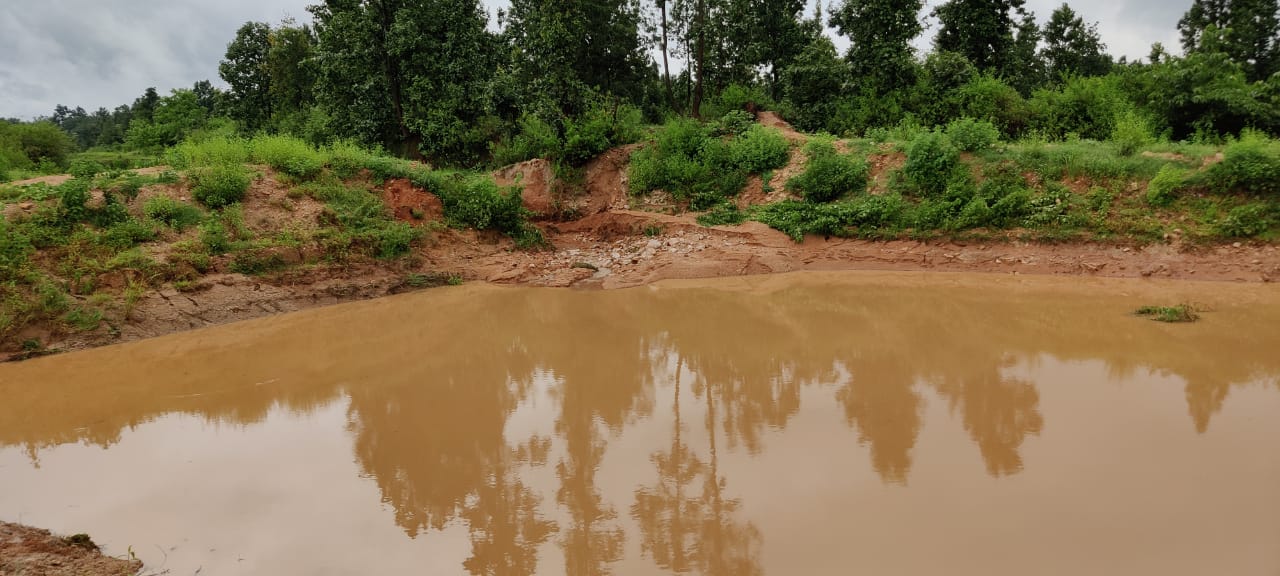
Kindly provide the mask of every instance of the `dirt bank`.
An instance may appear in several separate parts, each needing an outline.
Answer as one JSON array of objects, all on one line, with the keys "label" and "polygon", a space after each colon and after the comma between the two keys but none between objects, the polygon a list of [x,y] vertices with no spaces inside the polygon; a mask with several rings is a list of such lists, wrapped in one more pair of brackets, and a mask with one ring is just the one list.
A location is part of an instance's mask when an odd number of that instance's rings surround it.
[{"label": "dirt bank", "polygon": [[0,576],[117,576],[137,574],[144,566],[140,560],[127,560],[105,556],[87,536],[82,534],[69,537],[55,536],[48,531],[0,521]]},{"label": "dirt bank", "polygon": [[[194,281],[151,288],[131,302],[120,322],[106,323],[95,331],[70,333],[54,325],[31,325],[0,349],[0,358],[91,347],[347,301],[377,297],[458,280],[537,286],[607,289],[636,286],[666,279],[686,279],[813,270],[933,271],[1160,278],[1240,282],[1269,282],[1280,279],[1280,248],[1260,242],[1204,246],[1184,242],[1176,233],[1155,244],[1069,242],[1039,243],[1023,241],[1018,230],[985,236],[983,240],[875,241],[811,236],[801,243],[756,221],[736,226],[704,227],[661,192],[638,198],[628,194],[627,167],[634,145],[610,151],[587,165],[569,182],[560,181],[547,161],[532,160],[494,172],[500,184],[521,184],[525,204],[550,243],[550,250],[518,251],[510,239],[495,233],[447,228],[439,198],[405,180],[389,180],[377,189],[389,212],[400,220],[422,228],[426,237],[408,257],[392,261],[326,263],[312,247],[274,249],[269,255],[288,266],[285,270],[252,276],[234,273],[221,257]],[[326,215],[324,205],[279,183],[268,169],[256,182],[243,204],[245,224],[261,237],[311,230]],[[754,176],[738,200],[742,206],[777,202],[792,197],[784,188],[786,178],[803,170],[805,155],[796,148],[787,167],[775,171],[769,186]],[[902,154],[886,151],[870,156],[873,194],[902,163]],[[194,236],[192,230],[157,241],[146,250],[160,260],[168,259],[175,245]],[[772,114],[763,114],[760,122],[779,128],[791,139],[805,139]],[[185,198],[181,185],[143,189],[141,199],[158,193]],[[130,278],[98,277],[98,285],[126,285]],[[44,349],[30,350],[26,343],[35,341]]]}]

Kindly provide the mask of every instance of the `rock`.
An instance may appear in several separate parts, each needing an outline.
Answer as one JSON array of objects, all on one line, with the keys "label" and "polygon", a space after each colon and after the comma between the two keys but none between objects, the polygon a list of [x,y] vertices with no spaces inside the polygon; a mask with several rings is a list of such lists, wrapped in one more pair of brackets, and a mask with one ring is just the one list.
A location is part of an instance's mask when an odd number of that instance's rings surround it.
[{"label": "rock", "polygon": [[1232,244],[1232,247],[1236,248],[1240,248],[1242,247],[1242,243],[1238,242],[1236,242]]},{"label": "rock", "polygon": [[651,249],[655,249],[659,248],[663,245],[662,241],[656,239],[652,239],[647,242],[646,247]]}]

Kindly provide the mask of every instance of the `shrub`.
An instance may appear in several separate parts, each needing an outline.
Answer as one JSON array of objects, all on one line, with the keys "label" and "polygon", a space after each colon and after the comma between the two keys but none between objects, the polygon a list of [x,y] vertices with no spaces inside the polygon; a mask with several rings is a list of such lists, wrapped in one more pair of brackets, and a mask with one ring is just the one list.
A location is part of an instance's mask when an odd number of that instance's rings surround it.
[{"label": "shrub", "polygon": [[745,184],[748,173],[767,170],[785,165],[789,157],[789,143],[775,131],[763,128],[751,128],[741,137],[723,139],[712,136],[710,129],[692,120],[678,119],[669,122],[658,132],[656,142],[633,155],[629,170],[630,188],[633,193],[642,193],[660,189],[665,190],[678,200],[688,200],[694,210],[709,208],[738,193]]},{"label": "shrub", "polygon": [[1273,207],[1265,203],[1251,203],[1234,207],[1218,225],[1218,231],[1223,235],[1229,237],[1246,238],[1260,235],[1268,231],[1274,223]]},{"label": "shrub", "polygon": [[71,162],[69,173],[75,178],[79,178],[90,179],[99,173],[107,171],[104,165],[94,161],[76,160]]},{"label": "shrub", "polygon": [[164,196],[158,196],[145,201],[143,211],[146,216],[179,231],[191,226],[199,224],[204,218],[203,212],[196,206]]},{"label": "shrub", "polygon": [[101,234],[101,242],[105,245],[117,249],[127,249],[144,242],[149,242],[155,238],[156,232],[153,226],[147,222],[131,218],[127,218],[107,226]]},{"label": "shrub", "polygon": [[329,165],[334,174],[340,178],[346,179],[354,177],[363,169],[374,160],[375,154],[371,153],[354,142],[347,140],[342,140],[331,143],[323,153],[328,157]]},{"label": "shrub", "polygon": [[992,123],[982,120],[975,120],[971,118],[962,118],[952,121],[947,125],[945,133],[959,150],[967,152],[975,152],[987,149],[999,141],[1000,132]]},{"label": "shrub", "polygon": [[6,223],[3,218],[0,218],[0,280],[13,277],[26,263],[30,254],[34,251],[30,238],[15,227]]},{"label": "shrub", "polygon": [[755,219],[787,234],[795,241],[802,241],[806,234],[819,234],[833,236],[847,236],[850,228],[857,227],[860,232],[867,233],[882,229],[896,227],[906,212],[908,207],[903,198],[895,193],[877,196],[869,195],[846,201],[821,204],[809,202],[786,201],[759,207],[755,214]]},{"label": "shrub", "polygon": [[809,159],[805,171],[787,181],[787,187],[797,192],[810,202],[828,202],[849,194],[860,194],[866,191],[868,181],[869,169],[865,161],[857,160],[850,156],[838,154],[830,142],[814,141],[805,148]]},{"label": "shrub", "polygon": [[491,144],[491,152],[495,164],[503,166],[535,158],[551,158],[559,147],[559,138],[555,128],[535,115],[526,113],[518,121],[519,131],[507,141]]},{"label": "shrub", "polygon": [[1115,126],[1111,135],[1113,141],[1118,144],[1120,154],[1124,156],[1132,156],[1151,144],[1155,141],[1154,132],[1149,120],[1133,109],[1127,109],[1117,115]]},{"label": "shrub", "polygon": [[295,177],[305,179],[313,177],[325,167],[326,159],[323,154],[306,142],[296,137],[281,135],[261,135],[252,139],[251,146],[253,160]]},{"label": "shrub", "polygon": [[1224,152],[1224,160],[1210,168],[1207,176],[1212,185],[1220,191],[1240,191],[1258,194],[1274,194],[1280,191],[1280,146],[1265,136],[1254,132],[1246,132],[1239,140],[1228,145]]},{"label": "shrub", "polygon": [[730,151],[733,163],[739,168],[749,173],[758,173],[786,166],[790,156],[790,144],[778,130],[757,125],[752,125],[730,141]]},{"label": "shrub", "polygon": [[249,143],[238,137],[220,136],[197,141],[192,139],[186,140],[170,149],[166,156],[168,164],[177,169],[184,170],[194,168],[225,165],[241,165],[249,161]]},{"label": "shrub", "polygon": [[511,234],[519,232],[524,225],[524,212],[521,195],[518,189],[512,189],[505,192],[492,180],[487,178],[478,178],[468,184],[446,194],[442,199],[446,217],[457,225],[479,229],[493,229]]},{"label": "shrub", "polygon": [[948,183],[961,166],[959,152],[946,135],[936,130],[922,133],[912,140],[907,147],[907,159],[902,169],[903,174],[916,190],[927,196],[939,195],[945,191]]},{"label": "shrub", "polygon": [[74,178],[58,186],[57,189],[60,195],[60,208],[59,213],[64,223],[79,222],[84,218],[87,210],[86,206],[90,196],[90,183],[87,179]]},{"label": "shrub", "polygon": [[713,130],[716,135],[738,135],[757,125],[751,113],[745,110],[730,110],[718,119],[713,126]]},{"label": "shrub", "polygon": [[192,183],[192,190],[194,199],[211,208],[219,208],[242,201],[246,192],[250,186],[251,180],[246,170],[241,165],[216,165],[194,170],[188,175]]},{"label": "shrub", "polygon": [[1163,207],[1169,206],[1176,198],[1179,189],[1185,181],[1188,174],[1186,170],[1178,168],[1172,165],[1165,165],[1149,183],[1146,194],[1146,201],[1150,206]]},{"label": "shrub", "polygon": [[703,226],[736,225],[743,223],[746,219],[746,214],[739,210],[736,204],[727,200],[715,206],[705,213],[697,217],[697,222]]}]

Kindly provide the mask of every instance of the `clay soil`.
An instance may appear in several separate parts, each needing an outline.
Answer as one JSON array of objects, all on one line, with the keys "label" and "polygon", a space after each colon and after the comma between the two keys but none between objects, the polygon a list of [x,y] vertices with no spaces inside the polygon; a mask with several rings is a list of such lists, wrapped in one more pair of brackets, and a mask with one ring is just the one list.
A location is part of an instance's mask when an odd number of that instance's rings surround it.
[{"label": "clay soil", "polygon": [[[630,197],[625,172],[633,146],[611,151],[586,166],[574,183],[559,182],[547,162],[534,160],[494,172],[500,184],[521,183],[525,202],[553,248],[535,251],[516,250],[510,240],[494,233],[451,229],[443,226],[441,208],[434,195],[400,179],[388,182],[381,190],[383,199],[398,218],[427,228],[427,236],[415,253],[403,260],[341,266],[312,264],[261,277],[229,273],[224,268],[200,279],[194,288],[181,292],[169,286],[146,293],[116,330],[66,335],[35,327],[18,338],[39,338],[56,352],[146,338],[184,330],[347,301],[378,297],[443,282],[445,275],[500,284],[597,289],[633,287],[667,279],[687,279],[814,270],[885,270],[1130,277],[1241,282],[1269,282],[1280,279],[1280,248],[1262,242],[1193,247],[1174,237],[1157,244],[1028,243],[1012,235],[985,240],[883,241],[810,237],[800,244],[756,221],[737,226],[702,227],[694,214],[681,213],[660,194],[644,199]],[[311,226],[321,207],[309,198],[289,199],[285,189],[266,182],[257,186],[245,204],[245,219],[254,227]],[[768,203],[788,197],[777,175],[768,194],[756,177],[740,200],[742,204]],[[879,182],[902,162],[900,157],[888,153],[873,157],[871,181]],[[796,148],[790,164],[774,173],[783,176],[803,170],[804,155]],[[804,138],[767,113],[760,121],[783,129],[789,137]],[[312,262],[316,255],[301,253],[281,255],[290,263]],[[165,254],[164,244],[150,248],[158,256]]]},{"label": "clay soil", "polygon": [[86,536],[67,538],[53,535],[48,531],[0,521],[0,576],[116,576],[138,574],[143,566],[142,561],[121,559],[105,556]]}]

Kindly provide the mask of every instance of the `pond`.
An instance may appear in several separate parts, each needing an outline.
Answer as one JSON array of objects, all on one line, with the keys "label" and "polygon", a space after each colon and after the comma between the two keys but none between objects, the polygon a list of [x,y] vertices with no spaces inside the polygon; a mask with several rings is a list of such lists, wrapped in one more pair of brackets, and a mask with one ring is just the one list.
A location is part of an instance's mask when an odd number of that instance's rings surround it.
[{"label": "pond", "polygon": [[[1280,574],[1280,290],[1266,285],[907,273],[809,273],[655,284],[629,290],[583,291],[466,285],[296,313],[0,367],[0,517],[65,533],[87,532],[112,555],[136,554],[153,571],[177,574],[671,574],[744,575],[839,574]],[[1140,305],[1185,303],[1203,311],[1199,323],[1163,324],[1132,315]]]}]

